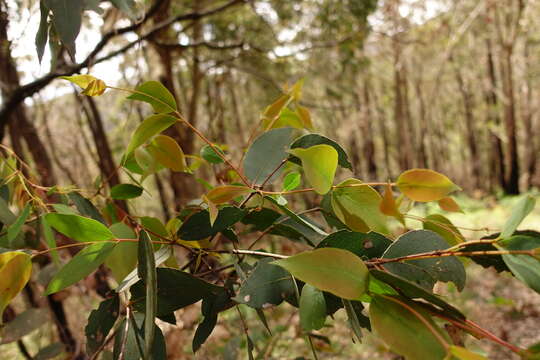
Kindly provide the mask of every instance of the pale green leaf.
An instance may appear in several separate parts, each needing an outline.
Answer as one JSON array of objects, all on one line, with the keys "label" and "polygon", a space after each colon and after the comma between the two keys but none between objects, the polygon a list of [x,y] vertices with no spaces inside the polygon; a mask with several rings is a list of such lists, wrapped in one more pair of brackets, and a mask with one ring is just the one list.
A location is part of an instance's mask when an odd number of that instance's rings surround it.
[{"label": "pale green leaf", "polygon": [[400,191],[406,195],[409,198],[415,201],[426,202],[439,200],[445,197],[452,192],[461,189],[448,178],[444,175],[429,169],[412,169],[404,172],[399,176],[396,183]]},{"label": "pale green leaf", "polygon": [[289,150],[289,153],[301,159],[303,168],[308,181],[317,193],[321,194],[325,194],[331,189],[338,163],[338,153],[332,146],[324,144],[319,145],[315,145],[306,149],[301,148],[297,148]]}]

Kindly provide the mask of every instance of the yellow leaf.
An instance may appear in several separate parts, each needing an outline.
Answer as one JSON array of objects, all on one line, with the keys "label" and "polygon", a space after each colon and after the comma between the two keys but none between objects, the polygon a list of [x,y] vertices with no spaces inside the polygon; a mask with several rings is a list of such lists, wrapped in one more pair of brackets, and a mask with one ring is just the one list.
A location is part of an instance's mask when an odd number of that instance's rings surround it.
[{"label": "yellow leaf", "polygon": [[310,113],[308,109],[299,105],[297,105],[296,110],[297,115],[299,116],[302,121],[304,127],[308,129],[313,129],[313,125]]},{"label": "yellow leaf", "polygon": [[327,193],[331,189],[338,163],[338,153],[332,146],[324,144],[318,144],[305,149],[303,148],[297,148],[289,150],[289,153],[299,158],[302,162],[302,166],[308,181],[317,193],[322,195]]},{"label": "yellow leaf", "polygon": [[453,183],[449,178],[444,175],[429,169],[412,169],[404,172],[397,178],[397,185],[400,191],[412,200],[422,202],[436,201],[445,197],[450,193],[457,190],[462,190],[458,186]]},{"label": "yellow leaf", "polygon": [[69,81],[79,86],[84,90],[82,93],[89,96],[98,96],[102,94],[105,90],[107,86],[106,86],[105,82],[101,80],[90,75],[84,74],[85,75],[63,76],[61,78]]},{"label": "yellow leaf", "polygon": [[208,207],[209,215],[210,225],[213,226],[219,214],[219,211],[215,203],[208,199],[206,195],[202,196],[203,201],[207,203]]},{"label": "yellow leaf", "polygon": [[392,193],[392,188],[390,184],[387,184],[385,190],[382,200],[379,207],[381,212],[386,215],[394,217],[399,220],[404,225],[404,219],[403,214],[400,213]]},{"label": "yellow leaf", "polygon": [[453,198],[449,197],[445,197],[437,201],[441,209],[448,212],[458,212],[463,213],[462,209],[460,207],[455,201]]},{"label": "yellow leaf", "polygon": [[229,185],[222,186],[216,187],[211,190],[206,194],[206,198],[210,201],[217,205],[220,204],[226,203],[232,200],[237,197],[245,195],[253,191],[251,188],[245,186]]},{"label": "yellow leaf", "polygon": [[3,312],[9,303],[24,287],[30,278],[32,266],[31,263],[31,256],[25,253],[17,251],[0,253],[0,323],[1,325]]},{"label": "yellow leaf", "polygon": [[187,167],[184,153],[176,141],[171,137],[164,135],[157,135],[147,148],[151,155],[162,165],[176,172],[185,171]]},{"label": "yellow leaf", "polygon": [[263,114],[263,117],[267,118],[272,119],[276,118],[280,113],[283,108],[288,104],[291,98],[291,96],[287,94],[283,95],[279,98],[273,103],[266,108]]}]

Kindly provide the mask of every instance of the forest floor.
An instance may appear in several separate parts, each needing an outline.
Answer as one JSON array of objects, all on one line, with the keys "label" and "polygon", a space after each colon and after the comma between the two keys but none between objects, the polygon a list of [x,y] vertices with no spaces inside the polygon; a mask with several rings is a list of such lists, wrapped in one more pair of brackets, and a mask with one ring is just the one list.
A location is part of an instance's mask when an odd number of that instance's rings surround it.
[{"label": "forest floor", "polygon": [[[437,284],[436,292],[465,313],[467,317],[504,340],[524,348],[540,340],[540,296],[507,273],[497,274],[492,268],[485,269],[469,261],[466,265],[467,273],[467,285],[461,294],[452,284]],[[230,310],[222,315],[212,335],[195,356],[191,350],[191,340],[196,326],[200,319],[200,306],[193,306],[177,312],[178,326],[174,327],[164,323],[160,324],[167,338],[169,359],[179,360],[188,359],[223,359],[228,360],[247,359],[245,335],[237,311]],[[253,310],[241,307],[252,340],[255,346],[255,355],[260,359],[313,359],[312,354],[300,331],[298,313],[291,305],[285,304],[265,311],[272,334],[268,333]],[[316,333],[322,336],[314,341],[318,359],[347,359],[374,360],[400,359],[395,355],[390,353],[384,344],[365,330],[362,343],[352,343],[352,333],[348,327],[345,311],[340,309],[332,319],[328,319],[325,327]],[[501,228],[517,199],[511,198],[474,200],[467,197],[461,197],[457,199],[465,214],[446,214],[456,226],[466,228],[489,228],[491,234]],[[77,292],[85,291],[84,286],[76,287],[67,301],[67,306],[73,310],[68,312],[68,319],[78,337],[83,340],[85,320],[80,314],[87,313],[97,305],[97,300],[87,296],[76,296]],[[486,356],[491,360],[511,360],[520,358],[496,344],[466,336],[465,345],[470,349]],[[23,339],[32,354],[49,344],[51,335],[56,332],[52,324],[48,324]],[[15,344],[0,345],[0,359],[23,360]],[[531,229],[540,231],[540,205],[523,223],[520,229]],[[463,230],[466,239],[476,239],[488,233]],[[435,207],[415,209],[415,215],[421,216],[439,210]],[[36,358],[36,360],[53,359],[66,359],[61,356]],[[112,354],[105,352],[102,360],[112,359]],[[411,223],[411,227],[419,225]]]}]

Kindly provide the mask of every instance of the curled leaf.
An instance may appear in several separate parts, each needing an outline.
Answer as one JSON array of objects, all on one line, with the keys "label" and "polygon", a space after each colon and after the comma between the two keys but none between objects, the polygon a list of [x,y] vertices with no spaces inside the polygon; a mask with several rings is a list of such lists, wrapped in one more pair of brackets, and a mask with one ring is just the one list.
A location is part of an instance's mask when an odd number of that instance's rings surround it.
[{"label": "curled leaf", "polygon": [[9,303],[24,287],[30,278],[31,272],[31,256],[25,253],[17,251],[12,251],[8,252],[0,253],[0,323],[1,325],[3,312]]},{"label": "curled leaf", "polygon": [[93,76],[86,74],[82,75],[66,76],[62,76],[61,78],[69,81],[75,84],[83,89],[82,95],[83,94],[90,96],[98,96],[104,93],[107,86],[104,81]]}]

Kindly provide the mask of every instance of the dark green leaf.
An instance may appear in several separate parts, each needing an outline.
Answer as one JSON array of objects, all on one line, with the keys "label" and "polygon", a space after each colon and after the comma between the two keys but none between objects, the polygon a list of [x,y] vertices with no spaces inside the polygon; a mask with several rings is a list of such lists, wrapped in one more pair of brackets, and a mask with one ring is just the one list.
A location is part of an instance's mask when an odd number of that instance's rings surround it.
[{"label": "dark green leaf", "polygon": [[148,359],[152,350],[155,332],[154,331],[154,325],[157,312],[157,277],[153,246],[146,231],[141,231],[139,235],[138,250],[138,274],[142,281],[145,287],[145,306],[144,335],[145,342],[144,351],[144,359]]},{"label": "dark green leaf", "polygon": [[48,223],[55,229],[71,239],[81,242],[102,241],[114,239],[114,236],[110,230],[98,221],[77,215],[53,213],[50,213],[44,216]]},{"label": "dark green leaf", "polygon": [[48,20],[49,10],[46,6],[44,1],[40,1],[40,21],[38,30],[36,34],[35,41],[36,49],[38,57],[39,63],[41,63],[45,47],[47,43],[48,37]]},{"label": "dark green leaf", "polygon": [[120,300],[116,293],[114,297],[105,300],[100,303],[98,308],[92,311],[89,316],[87,324],[85,328],[86,341],[86,350],[89,355],[93,355],[99,348],[102,345],[117,319],[119,315]]},{"label": "dark green leaf", "polygon": [[[41,216],[40,218],[43,232],[43,236],[47,245],[49,249],[53,249],[56,248],[56,240],[52,230],[50,226],[47,221],[45,216]],[[59,265],[60,263],[59,255],[57,250],[51,250],[50,254],[53,260],[56,265]]]},{"label": "dark green leaf", "polygon": [[[474,256],[467,256],[471,259],[476,263],[480,265],[485,268],[493,267],[498,272],[506,271],[510,271],[510,270],[505,263],[501,255],[476,255]],[[460,251],[466,252],[487,251],[498,251],[492,244],[486,243],[484,244],[472,244],[461,247]]]},{"label": "dark green leaf", "polygon": [[393,242],[384,236],[375,232],[363,233],[353,232],[346,230],[342,230],[329,235],[320,242],[317,246],[317,248],[329,247],[334,248],[338,248],[348,250],[360,257],[366,260],[383,257],[382,256],[384,252]]},{"label": "dark green leaf", "polygon": [[260,185],[273,173],[274,173],[266,183],[269,184],[280,175],[282,169],[275,171],[280,165],[289,155],[286,151],[288,148],[291,140],[292,128],[279,128],[265,132],[257,138],[249,148],[244,160],[243,165],[244,172],[246,176],[253,184]]},{"label": "dark green leaf", "polygon": [[106,259],[115,247],[115,243],[109,242],[100,242],[88,246],[75,255],[68,263],[61,268],[48,285],[45,295],[49,295],[59,291],[77,282],[87,276],[99,267]]},{"label": "dark green leaf", "polygon": [[226,290],[224,288],[215,296],[207,297],[203,299],[202,306],[202,314],[204,318],[197,328],[192,343],[193,352],[196,352],[207,339],[213,330],[217,322],[218,313],[225,310],[231,306],[232,304],[230,297]]},{"label": "dark green leaf", "polygon": [[137,9],[136,4],[134,0],[111,0],[111,3],[118,9],[128,16],[133,21],[137,20],[137,16],[136,11]]},{"label": "dark green leaf", "polygon": [[349,323],[353,332],[356,336],[358,341],[361,342],[362,334],[361,328],[365,328],[371,330],[370,320],[361,312],[364,308],[361,302],[348,300],[342,300],[348,317]]},{"label": "dark green leaf", "polygon": [[102,223],[105,224],[105,222],[99,211],[90,201],[82,196],[77,192],[70,192],[68,195],[70,199],[74,204],[80,213],[80,214],[84,216],[89,217]]},{"label": "dark green leaf", "polygon": [[445,311],[449,314],[458,319],[465,319],[465,316],[460,311],[437,296],[412,282],[399,276],[384,271],[376,270],[371,270],[370,274],[377,279],[391,286],[407,297],[413,299],[421,298]]},{"label": "dark green leaf", "polygon": [[11,321],[5,324],[5,327],[2,328],[2,335],[0,344],[5,344],[13,342],[32,332],[50,321],[47,308],[31,308],[18,315]]},{"label": "dark green leaf", "polygon": [[120,199],[124,200],[138,197],[143,193],[143,188],[135,185],[129,184],[117,184],[111,188],[111,197],[114,199]]},{"label": "dark green leaf", "polygon": [[127,99],[144,101],[148,103],[152,106],[155,113],[170,113],[177,110],[177,105],[174,97],[164,85],[156,81],[147,81],[139,86],[134,90],[137,92],[127,97]]},{"label": "dark green leaf", "polygon": [[189,241],[192,240],[200,240],[213,235],[226,229],[238,222],[244,217],[246,211],[234,206],[225,206],[220,209],[217,217],[213,225],[210,225],[210,216],[208,210],[203,210],[192,215],[182,224],[177,233],[180,239]]},{"label": "dark green leaf", "polygon": [[305,284],[302,289],[299,304],[300,323],[303,330],[308,332],[312,330],[318,330],[323,328],[326,317],[326,302],[322,291],[308,284]]},{"label": "dark green leaf", "polygon": [[[121,352],[123,355],[123,360],[140,360],[143,355],[141,352],[138,344],[144,344],[145,340],[143,326],[144,328],[144,314],[138,313],[133,313],[133,322],[125,318],[118,328],[119,330],[115,338],[113,356],[114,359],[119,359]],[[167,360],[165,340],[161,331],[157,325],[154,325],[155,338],[151,353],[151,360]],[[129,323],[126,335],[126,322]]]},{"label": "dark green leaf", "polygon": [[246,304],[254,308],[265,308],[272,305],[277,305],[281,303],[286,296],[294,294],[294,285],[288,272],[281,267],[271,264],[272,259],[265,258],[258,261],[255,269],[251,272],[246,281],[243,282],[234,300],[240,303]]},{"label": "dark green leaf", "polygon": [[274,210],[268,208],[259,208],[253,209],[241,220],[243,224],[252,225],[252,227],[250,227],[250,231],[264,231],[273,224],[278,219],[283,215]]},{"label": "dark green leaf", "polygon": [[[116,245],[116,246],[105,262],[105,265],[110,268],[113,276],[119,284],[137,265],[138,243],[136,242],[122,241]],[[137,237],[133,230],[127,225],[123,223],[115,223],[110,228],[111,232],[115,235],[116,238],[127,239],[137,239]]]},{"label": "dark green leaf", "polygon": [[[140,279],[138,275],[138,269],[134,269],[133,271],[128,274],[115,290],[119,292],[126,290],[134,284]],[[168,258],[169,259],[172,253],[172,246],[164,246],[154,253],[154,257],[156,266],[158,266],[165,262]]]},{"label": "dark green leaf", "polygon": [[268,200],[280,209],[287,215],[295,222],[305,227],[309,228],[316,233],[322,237],[326,237],[328,234],[310,222],[307,221],[303,218],[296,214],[285,206],[278,203],[278,201],[271,197],[265,196],[264,200]]},{"label": "dark green leaf", "polygon": [[[201,148],[200,152],[200,156],[207,161],[212,164],[218,164],[223,162],[223,160],[214,150],[211,146],[207,145],[206,145]],[[223,154],[223,153],[220,148],[216,146],[217,149]]]},{"label": "dark green leaf", "polygon": [[81,25],[82,15],[84,4],[83,0],[45,0],[45,4],[52,12],[52,21],[55,30],[63,44],[64,44],[73,58],[75,54],[75,40],[79,33]]},{"label": "dark green leaf", "polygon": [[[430,282],[428,275],[436,280],[446,282],[453,282],[460,291],[464,288],[466,277],[464,266],[456,257],[441,257],[439,258],[433,258],[414,260],[385,264],[384,267],[391,272],[419,283],[428,288],[433,285]],[[383,258],[389,259],[416,254],[438,250],[443,250],[449,247],[448,243],[437,234],[431,231],[423,230],[410,231],[401,236],[388,247],[383,256]]]},{"label": "dark green leaf", "polygon": [[[307,134],[295,140],[290,146],[291,149],[298,148],[308,148],[315,145],[325,144],[333,147],[337,151],[338,155],[338,163],[341,167],[346,168],[352,170],[352,166],[348,159],[348,157],[346,153],[340,145],[334,141],[328,138],[318,134]],[[296,157],[292,156],[288,160],[299,165],[301,165],[300,159]]]},{"label": "dark green leaf", "polygon": [[[527,255],[520,255],[508,254],[502,255],[503,260],[510,269],[516,278],[528,285],[532,289],[539,293],[540,293],[540,266],[539,253],[537,253],[537,258]],[[504,248],[511,251],[524,250],[540,249],[540,237],[527,236],[521,235],[516,235],[507,239],[504,243]]]},{"label": "dark green leaf", "polygon": [[[157,316],[164,316],[189,305],[193,304],[206,297],[212,297],[222,291],[221,287],[208,283],[185,272],[169,268],[157,268]],[[131,293],[134,308],[139,311],[144,311],[146,306],[145,295],[145,288],[143,282],[140,281],[131,287]]]}]

